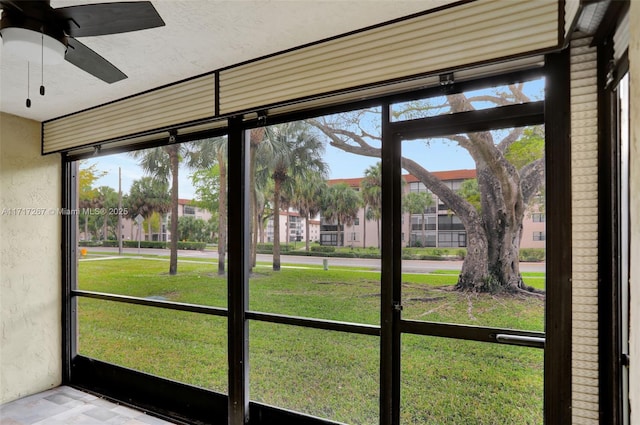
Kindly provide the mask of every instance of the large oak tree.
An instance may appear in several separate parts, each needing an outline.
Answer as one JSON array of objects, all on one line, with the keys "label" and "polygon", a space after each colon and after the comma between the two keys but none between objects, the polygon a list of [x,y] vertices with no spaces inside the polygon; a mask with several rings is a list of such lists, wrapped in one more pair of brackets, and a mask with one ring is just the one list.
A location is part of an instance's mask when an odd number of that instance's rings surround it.
[{"label": "large oak tree", "polygon": [[[467,237],[467,254],[460,273],[457,285],[457,289],[490,292],[531,290],[523,282],[519,268],[519,250],[522,234],[523,221],[527,207],[541,188],[544,178],[544,157],[539,154],[519,162],[508,159],[508,152],[523,139],[523,127],[499,132],[484,131],[473,133],[452,135],[445,138],[468,151],[476,165],[477,179],[480,192],[480,210],[441,181],[415,158],[402,156],[402,167],[422,182],[458,216],[466,229]],[[327,137],[331,145],[350,153],[380,158],[381,154],[379,132],[372,128],[370,117],[364,118],[370,111],[360,111],[353,113],[307,120]],[[411,118],[429,108],[452,114],[475,110],[478,104],[499,106],[530,101],[523,90],[524,84],[512,84],[501,91],[476,95],[456,94],[448,95],[440,105],[412,102],[403,106],[404,110],[393,111],[398,115]]]}]

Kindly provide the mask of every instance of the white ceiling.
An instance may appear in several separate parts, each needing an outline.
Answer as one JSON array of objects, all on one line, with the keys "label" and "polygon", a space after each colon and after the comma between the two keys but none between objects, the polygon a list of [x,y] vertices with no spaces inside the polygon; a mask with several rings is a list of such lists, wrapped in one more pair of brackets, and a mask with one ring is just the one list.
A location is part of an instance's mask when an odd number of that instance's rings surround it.
[{"label": "white ceiling", "polygon": [[[41,80],[40,66],[31,66],[30,90],[31,108],[26,108],[27,88],[27,63],[5,54],[0,50],[0,111],[39,121],[47,120],[230,65],[422,11],[447,3],[452,0],[173,0],[152,0],[167,26],[142,31],[96,37],[84,37],[79,40],[104,57],[130,77],[113,84],[107,84],[84,72],[67,62],[44,68],[46,94],[43,98],[38,92]],[[51,0],[51,6],[57,7],[98,2],[89,1]]]}]

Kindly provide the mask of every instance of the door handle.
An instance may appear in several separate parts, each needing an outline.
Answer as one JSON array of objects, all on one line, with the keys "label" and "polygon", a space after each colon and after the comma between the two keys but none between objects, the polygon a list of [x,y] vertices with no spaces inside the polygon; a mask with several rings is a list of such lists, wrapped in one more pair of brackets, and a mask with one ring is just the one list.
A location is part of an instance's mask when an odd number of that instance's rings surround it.
[{"label": "door handle", "polygon": [[504,334],[496,334],[496,341],[500,343],[512,345],[532,347],[539,348],[544,348],[545,344],[545,337],[539,337],[527,336]]}]

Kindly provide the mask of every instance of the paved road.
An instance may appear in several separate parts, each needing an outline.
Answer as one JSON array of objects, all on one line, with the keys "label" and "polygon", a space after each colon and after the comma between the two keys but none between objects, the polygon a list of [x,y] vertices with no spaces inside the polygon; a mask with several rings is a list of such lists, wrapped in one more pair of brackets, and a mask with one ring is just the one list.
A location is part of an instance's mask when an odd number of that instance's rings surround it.
[{"label": "paved road", "polygon": [[[457,261],[409,260],[403,260],[403,271],[414,273],[427,273],[439,270],[460,270],[463,261]],[[349,266],[368,267],[375,270],[379,270],[381,263],[379,259],[337,258],[333,257],[328,259],[329,267],[342,266]],[[299,256],[291,255],[282,255],[281,260],[282,263],[299,265],[322,265],[324,257]],[[181,250],[179,253],[179,258],[198,258],[217,259],[217,252],[213,251],[203,251]],[[169,255],[168,249],[142,249],[138,252],[138,248],[123,248],[123,252],[127,254],[142,254]],[[545,262],[540,263],[520,263],[520,270],[523,272],[545,272]],[[98,247],[94,248],[86,248],[92,252],[100,252],[112,254],[117,254],[118,248]],[[273,256],[266,254],[258,254],[257,262],[271,262]]]}]

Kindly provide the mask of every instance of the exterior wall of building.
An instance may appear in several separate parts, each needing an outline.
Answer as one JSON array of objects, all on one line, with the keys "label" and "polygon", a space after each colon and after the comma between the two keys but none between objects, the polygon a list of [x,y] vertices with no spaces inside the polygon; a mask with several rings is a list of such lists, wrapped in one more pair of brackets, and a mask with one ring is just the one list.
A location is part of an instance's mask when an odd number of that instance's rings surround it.
[{"label": "exterior wall of building", "polygon": [[61,288],[61,218],[57,211],[61,206],[60,155],[40,156],[40,123],[0,112],[0,207],[3,211],[0,220],[0,404],[60,385],[62,379]]},{"label": "exterior wall of building", "polygon": [[520,247],[523,248],[545,248],[546,240],[546,228],[545,224],[546,216],[544,213],[530,213],[532,212],[526,214],[525,218],[523,221],[523,229]]},{"label": "exterior wall of building", "polygon": [[[304,242],[306,241],[306,228],[305,219],[293,210],[288,212],[281,212],[279,216],[280,236],[280,244]],[[315,242],[320,240],[320,220],[314,219],[309,221],[309,242]],[[264,242],[272,243],[274,239],[274,230],[273,219],[270,219],[265,227],[265,238]],[[289,217],[289,229],[287,226],[287,217]]]},{"label": "exterior wall of building", "polygon": [[[160,229],[149,234],[147,226],[143,224],[141,231],[141,240],[147,240],[170,241],[170,234],[169,230],[170,224],[170,214],[164,214],[160,222]],[[197,219],[201,219],[207,221],[211,219],[212,213],[204,209],[190,205],[191,200],[183,199],[179,199],[178,217],[187,216],[192,216]],[[138,236],[138,226],[132,219],[126,218],[122,220],[122,231],[123,240],[137,240]]]},{"label": "exterior wall of building", "polygon": [[[448,210],[445,204],[436,196],[432,194],[433,204],[424,215],[404,213],[402,227],[402,240],[403,246],[421,246],[445,248],[453,248],[466,247],[466,232],[460,220]],[[357,224],[350,226],[344,226],[344,246],[363,247],[378,247],[379,224],[374,220],[364,220],[365,210],[359,209]],[[545,231],[545,214],[539,212],[539,208],[534,206],[525,216],[523,224],[522,248],[544,248],[546,236]],[[458,190],[463,181],[475,177],[475,170],[454,170],[436,173],[441,175],[453,190]],[[410,193],[429,192],[424,185],[412,176],[405,176],[404,194]],[[359,188],[360,178],[336,180],[347,183],[355,189]],[[328,243],[335,231],[321,230],[324,237],[323,245]],[[423,232],[423,218],[425,223]]]}]

